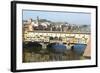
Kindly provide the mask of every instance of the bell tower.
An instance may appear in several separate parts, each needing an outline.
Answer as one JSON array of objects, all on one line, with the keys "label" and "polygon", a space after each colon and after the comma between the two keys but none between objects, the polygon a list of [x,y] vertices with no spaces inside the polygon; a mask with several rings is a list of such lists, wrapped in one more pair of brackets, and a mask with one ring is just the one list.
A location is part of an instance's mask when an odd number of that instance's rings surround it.
[{"label": "bell tower", "polygon": [[39,16],[37,16],[36,23],[37,25],[41,24],[39,22]]}]

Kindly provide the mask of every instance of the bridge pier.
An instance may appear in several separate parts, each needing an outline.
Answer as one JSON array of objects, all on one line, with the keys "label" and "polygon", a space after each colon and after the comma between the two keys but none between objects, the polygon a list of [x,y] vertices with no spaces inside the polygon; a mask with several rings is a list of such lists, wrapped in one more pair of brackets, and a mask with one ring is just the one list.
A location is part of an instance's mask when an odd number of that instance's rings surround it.
[{"label": "bridge pier", "polygon": [[48,44],[49,43],[39,43],[42,45],[42,49],[46,49]]}]

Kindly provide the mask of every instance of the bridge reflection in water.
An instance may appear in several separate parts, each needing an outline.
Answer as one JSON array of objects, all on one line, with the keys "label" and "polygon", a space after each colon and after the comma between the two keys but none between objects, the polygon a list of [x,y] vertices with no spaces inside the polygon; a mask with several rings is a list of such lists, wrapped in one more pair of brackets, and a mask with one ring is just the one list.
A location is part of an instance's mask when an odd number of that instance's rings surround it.
[{"label": "bridge reflection in water", "polygon": [[68,34],[64,33],[49,33],[43,32],[45,33],[41,32],[28,32],[27,34],[27,31],[24,35],[23,42],[23,62],[36,62],[51,61],[57,61],[72,60],[79,60],[86,59],[83,56],[84,51],[87,45],[87,43],[89,39],[90,34],[88,33],[81,33],[83,34],[75,33],[74,34],[66,33]]}]

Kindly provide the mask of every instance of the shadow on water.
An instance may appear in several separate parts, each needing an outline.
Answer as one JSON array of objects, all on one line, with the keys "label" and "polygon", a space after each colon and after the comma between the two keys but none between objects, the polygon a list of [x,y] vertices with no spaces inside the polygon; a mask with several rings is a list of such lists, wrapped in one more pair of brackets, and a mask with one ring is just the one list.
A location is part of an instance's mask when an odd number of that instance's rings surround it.
[{"label": "shadow on water", "polygon": [[70,60],[81,60],[82,55],[86,47],[86,45],[84,44],[75,44],[69,49],[71,50],[67,50],[67,47],[63,44],[55,43],[51,43],[47,45],[47,48],[43,49],[41,44],[40,44],[36,42],[29,42],[28,44],[24,44],[23,47],[24,47],[23,56],[23,62],[39,62],[54,61],[62,61],[67,60],[65,61]]}]

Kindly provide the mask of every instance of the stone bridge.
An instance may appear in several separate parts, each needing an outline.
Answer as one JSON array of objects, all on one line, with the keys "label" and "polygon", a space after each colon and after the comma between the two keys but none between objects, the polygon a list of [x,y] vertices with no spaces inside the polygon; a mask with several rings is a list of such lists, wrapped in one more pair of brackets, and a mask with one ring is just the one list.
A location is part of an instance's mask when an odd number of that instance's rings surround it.
[{"label": "stone bridge", "polygon": [[[67,43],[65,44],[72,43],[82,43],[87,44],[89,39],[90,33],[72,33],[58,32],[25,32],[23,37],[23,41],[26,42],[37,42],[42,45],[42,48],[46,48],[47,45],[51,43]],[[62,39],[59,39],[60,38]]]}]

